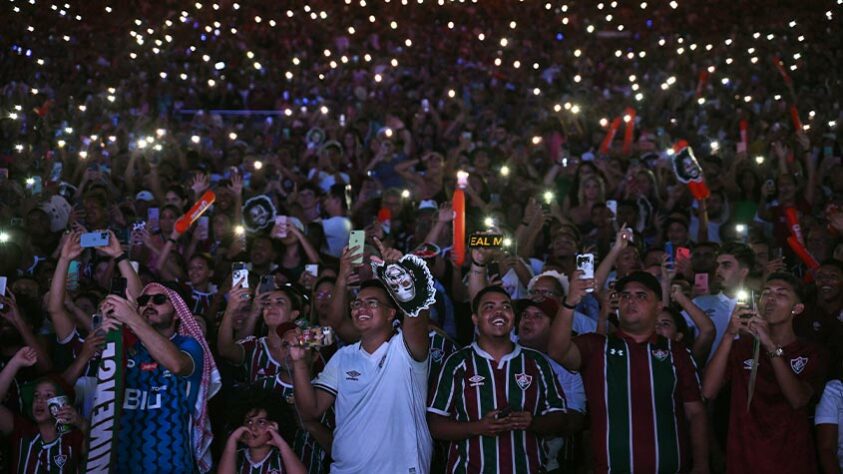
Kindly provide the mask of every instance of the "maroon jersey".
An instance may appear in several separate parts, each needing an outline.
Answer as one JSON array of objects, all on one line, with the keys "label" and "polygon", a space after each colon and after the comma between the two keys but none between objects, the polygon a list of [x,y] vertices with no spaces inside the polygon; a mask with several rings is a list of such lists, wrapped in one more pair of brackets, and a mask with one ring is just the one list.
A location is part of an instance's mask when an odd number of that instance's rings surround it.
[{"label": "maroon jersey", "polygon": [[687,428],[683,403],[701,400],[699,377],[690,352],[683,346],[656,335],[641,344],[620,331],[615,336],[609,336],[593,333],[579,335],[574,340],[581,354],[582,364],[581,370],[591,421],[592,446],[595,458],[595,472],[675,472],[686,470],[690,465]]},{"label": "maroon jersey", "polygon": [[285,396],[292,393],[292,387],[283,383],[280,378],[281,371],[286,370],[273,357],[270,353],[266,337],[256,338],[251,336],[237,342],[244,348],[244,360],[243,365],[247,372],[247,380],[250,385],[277,392]]},{"label": "maroon jersey", "polygon": [[47,442],[42,438],[36,424],[22,417],[14,416],[13,431],[10,437],[12,443],[14,472],[21,474],[54,474],[77,473],[81,459],[81,449],[85,440],[81,431],[74,429],[60,435],[54,440]]},{"label": "maroon jersey", "polygon": [[[762,347],[754,392],[750,407],[747,412],[748,385],[753,361],[753,338],[744,336],[734,343],[729,355],[729,363],[725,377],[731,384],[731,402],[727,449],[727,470],[731,473],[764,472],[778,472],[791,474],[816,472],[815,453],[808,407],[794,410],[786,400],[776,379],[772,362]],[[810,384],[816,396],[822,395],[826,366],[826,356],[817,345],[801,340],[784,347],[782,359],[799,379]]]}]

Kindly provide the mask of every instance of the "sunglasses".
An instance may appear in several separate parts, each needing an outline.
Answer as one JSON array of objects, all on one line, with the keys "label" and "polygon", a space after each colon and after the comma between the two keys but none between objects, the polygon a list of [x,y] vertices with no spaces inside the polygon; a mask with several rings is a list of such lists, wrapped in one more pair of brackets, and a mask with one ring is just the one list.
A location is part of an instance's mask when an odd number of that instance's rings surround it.
[{"label": "sunglasses", "polygon": [[145,306],[151,299],[153,304],[158,305],[162,305],[168,301],[167,295],[163,294],[156,294],[152,295],[142,295],[137,298],[138,306]]}]

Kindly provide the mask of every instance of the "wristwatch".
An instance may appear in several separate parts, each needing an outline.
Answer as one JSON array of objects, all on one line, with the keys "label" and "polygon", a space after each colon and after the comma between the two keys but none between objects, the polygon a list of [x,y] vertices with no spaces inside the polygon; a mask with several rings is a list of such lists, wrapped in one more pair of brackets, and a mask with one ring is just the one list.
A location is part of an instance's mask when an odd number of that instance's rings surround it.
[{"label": "wristwatch", "polygon": [[782,357],[784,352],[782,347],[777,347],[776,349],[768,352],[769,357],[772,358]]}]

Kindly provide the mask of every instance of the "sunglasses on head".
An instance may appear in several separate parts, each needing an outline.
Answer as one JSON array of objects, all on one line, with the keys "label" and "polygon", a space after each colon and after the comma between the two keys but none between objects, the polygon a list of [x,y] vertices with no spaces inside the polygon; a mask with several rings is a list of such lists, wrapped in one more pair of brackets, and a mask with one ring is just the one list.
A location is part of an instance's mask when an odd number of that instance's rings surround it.
[{"label": "sunglasses on head", "polygon": [[168,301],[167,295],[163,294],[155,294],[153,295],[142,295],[137,298],[137,303],[138,301],[139,306],[145,306],[151,299],[154,305],[161,305]]}]

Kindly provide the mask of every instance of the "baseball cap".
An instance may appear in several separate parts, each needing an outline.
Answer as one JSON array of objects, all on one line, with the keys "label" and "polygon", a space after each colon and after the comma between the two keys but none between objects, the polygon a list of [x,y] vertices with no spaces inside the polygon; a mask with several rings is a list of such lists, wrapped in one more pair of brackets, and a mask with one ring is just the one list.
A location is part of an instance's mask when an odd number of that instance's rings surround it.
[{"label": "baseball cap", "polygon": [[559,309],[559,305],[553,299],[545,298],[540,300],[536,299],[523,299],[519,301],[519,314],[521,313],[531,306],[537,308],[544,314],[551,319],[555,317]]},{"label": "baseball cap", "polygon": [[618,292],[623,291],[626,285],[632,282],[636,282],[641,284],[658,296],[660,296],[662,290],[661,285],[658,279],[650,273],[643,271],[636,271],[617,281],[615,287]]},{"label": "baseball cap", "polygon": [[138,192],[135,197],[136,200],[143,201],[151,202],[154,201],[154,197],[152,193],[150,191],[144,190],[139,192]]}]

